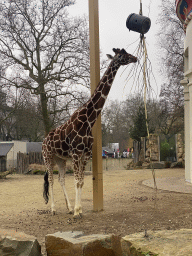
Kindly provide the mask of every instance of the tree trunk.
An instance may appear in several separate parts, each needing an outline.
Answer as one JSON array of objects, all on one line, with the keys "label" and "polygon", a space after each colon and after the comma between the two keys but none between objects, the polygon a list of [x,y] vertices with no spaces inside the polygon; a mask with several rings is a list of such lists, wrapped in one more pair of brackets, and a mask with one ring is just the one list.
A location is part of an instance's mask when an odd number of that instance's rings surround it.
[{"label": "tree trunk", "polygon": [[40,97],[41,102],[42,114],[44,126],[45,135],[46,137],[49,132],[50,132],[52,127],[51,126],[50,115],[49,117],[48,108],[47,102],[48,100],[44,89],[44,85],[40,85],[41,90]]}]

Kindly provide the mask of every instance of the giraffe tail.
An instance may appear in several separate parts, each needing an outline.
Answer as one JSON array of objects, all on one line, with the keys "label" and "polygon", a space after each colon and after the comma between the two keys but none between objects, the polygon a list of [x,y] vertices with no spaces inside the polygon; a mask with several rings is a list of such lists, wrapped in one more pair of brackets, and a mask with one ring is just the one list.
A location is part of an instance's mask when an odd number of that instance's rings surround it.
[{"label": "giraffe tail", "polygon": [[44,176],[44,187],[43,196],[45,200],[46,205],[47,204],[49,200],[49,185],[48,176],[48,172],[46,172]]}]

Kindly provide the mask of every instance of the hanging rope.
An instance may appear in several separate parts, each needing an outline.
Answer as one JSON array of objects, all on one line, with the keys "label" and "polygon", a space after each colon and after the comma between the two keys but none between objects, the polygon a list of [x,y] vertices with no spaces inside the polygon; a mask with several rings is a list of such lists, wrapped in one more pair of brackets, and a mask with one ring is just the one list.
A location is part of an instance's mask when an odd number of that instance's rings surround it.
[{"label": "hanging rope", "polygon": [[139,14],[142,15],[143,15],[142,12],[142,0],[140,0],[140,10]]},{"label": "hanging rope", "polygon": [[[144,103],[145,113],[146,125],[147,131],[148,141],[150,141],[149,127],[148,123],[147,106],[147,74],[147,61],[148,57],[146,45],[145,38],[143,34],[141,34],[140,37],[141,43],[143,50],[143,75],[144,93]],[[149,143],[150,153],[150,163],[152,170],[152,174],[154,183],[154,187],[156,190],[157,192],[157,188],[155,176],[155,171],[153,165],[153,163],[151,159],[151,153],[152,153],[151,149],[151,145]],[[140,0],[140,15],[142,15],[142,0]]]},{"label": "hanging rope", "polygon": [[[133,86],[137,87],[140,92],[144,89],[144,102],[145,114],[147,133],[148,141],[150,140],[149,127],[148,123],[147,108],[147,92],[151,90],[154,92],[153,88],[150,85],[150,79],[149,74],[152,74],[155,82],[156,84],[156,81],[152,71],[152,68],[151,63],[148,57],[146,43],[145,39],[144,34],[140,34],[140,40],[139,44],[135,50],[133,54],[137,57],[138,61],[138,65],[136,66],[132,66],[132,67],[127,78],[126,79],[126,83],[124,87],[124,89],[130,79],[133,79],[131,91],[133,87]],[[152,170],[152,174],[154,182],[154,187],[157,192],[157,188],[155,176],[155,169],[154,171],[153,163],[151,157],[152,154],[151,149],[151,145],[149,145],[150,153],[150,163]],[[140,9],[139,14],[141,15],[143,14],[142,5],[142,0],[140,0]],[[133,44],[137,42],[137,41],[128,46],[128,47]],[[129,67],[126,67],[124,71],[125,73],[125,70]],[[133,29],[133,31],[139,32],[137,31]],[[129,29],[129,24],[127,26]],[[142,85],[142,88],[139,87]],[[149,67],[148,65],[149,62]]]}]

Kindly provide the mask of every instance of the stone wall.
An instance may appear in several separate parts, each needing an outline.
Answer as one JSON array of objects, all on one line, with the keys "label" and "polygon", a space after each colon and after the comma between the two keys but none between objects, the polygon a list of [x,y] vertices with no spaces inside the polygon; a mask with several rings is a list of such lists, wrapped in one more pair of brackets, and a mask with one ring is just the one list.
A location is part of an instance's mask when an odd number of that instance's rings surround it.
[{"label": "stone wall", "polygon": [[[160,159],[160,153],[159,140],[159,136],[154,134],[150,134],[149,139],[146,140],[146,144],[145,142],[144,144],[145,138],[143,138],[141,139],[142,143],[141,142],[142,147],[141,152],[141,158],[140,158],[142,162],[146,162],[149,163],[150,161],[155,162],[159,161]],[[146,145],[146,146],[143,145],[147,144]]]},{"label": "stone wall", "polygon": [[184,139],[182,135],[183,134],[177,134],[176,139],[176,148],[177,162],[184,162],[185,160],[185,152],[184,147],[185,149],[184,144]]},{"label": "stone wall", "polygon": [[[142,138],[141,137],[141,142],[140,161],[141,161],[147,164],[147,163],[154,162],[159,162],[160,160],[160,147],[159,136],[154,134],[151,134],[149,138],[150,139]],[[185,155],[184,136],[181,134],[177,134],[176,137],[176,152],[177,162],[184,163],[185,161]],[[146,143],[145,141],[146,139]]]}]

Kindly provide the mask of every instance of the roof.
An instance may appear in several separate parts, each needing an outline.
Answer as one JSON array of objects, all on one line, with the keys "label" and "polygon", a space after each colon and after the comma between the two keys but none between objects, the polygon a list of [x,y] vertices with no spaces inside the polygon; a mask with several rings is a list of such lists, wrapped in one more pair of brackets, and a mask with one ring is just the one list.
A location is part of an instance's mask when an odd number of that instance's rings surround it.
[{"label": "roof", "polygon": [[27,142],[27,149],[26,147],[27,153],[32,152],[41,152],[42,150],[42,142]]},{"label": "roof", "polygon": [[13,147],[14,143],[0,143],[0,156],[6,156],[12,147]]}]

